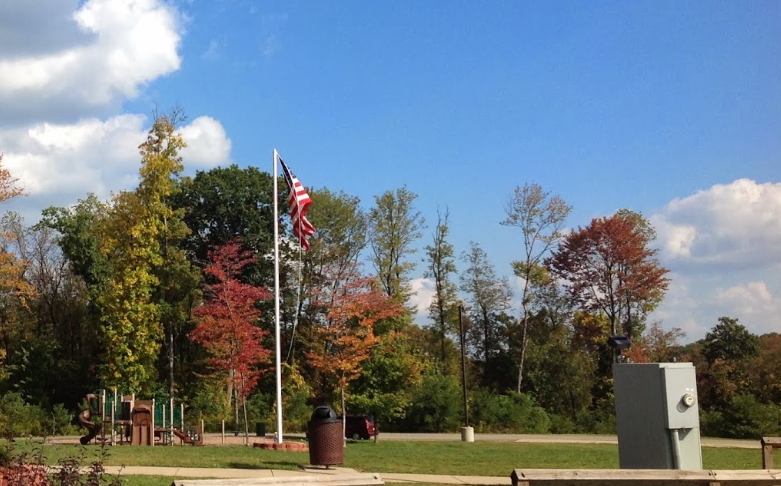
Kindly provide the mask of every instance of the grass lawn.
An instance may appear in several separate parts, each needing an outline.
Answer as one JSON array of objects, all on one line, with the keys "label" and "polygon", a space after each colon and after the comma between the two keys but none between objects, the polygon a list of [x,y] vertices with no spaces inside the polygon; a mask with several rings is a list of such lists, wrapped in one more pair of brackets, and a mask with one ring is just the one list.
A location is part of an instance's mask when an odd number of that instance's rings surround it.
[{"label": "grass lawn", "polygon": [[[584,468],[618,468],[618,450],[616,445],[602,444],[538,444],[503,442],[408,442],[380,440],[377,444],[369,441],[349,443],[345,451],[344,466],[365,472],[412,473],[455,475],[497,476],[508,477],[514,468],[546,468],[561,469]],[[283,469],[296,470],[310,461],[308,453],[265,450],[242,446],[170,447],[142,447],[119,446],[106,448],[108,455],[104,463],[108,465],[193,467],[256,469]],[[758,444],[756,449],[703,448],[703,468],[708,469],[761,469],[761,452]],[[42,448],[46,464],[56,464],[59,458],[76,456],[84,452],[83,465],[96,459],[100,446],[48,445]],[[127,486],[169,486],[172,478],[135,477],[125,477]],[[26,441],[20,441],[14,446],[17,451],[39,446]],[[781,451],[776,451],[775,463],[781,466]]]},{"label": "grass lawn", "polygon": [[137,475],[133,476],[122,477],[122,482],[123,486],[170,486],[175,478],[160,476],[142,476]]}]

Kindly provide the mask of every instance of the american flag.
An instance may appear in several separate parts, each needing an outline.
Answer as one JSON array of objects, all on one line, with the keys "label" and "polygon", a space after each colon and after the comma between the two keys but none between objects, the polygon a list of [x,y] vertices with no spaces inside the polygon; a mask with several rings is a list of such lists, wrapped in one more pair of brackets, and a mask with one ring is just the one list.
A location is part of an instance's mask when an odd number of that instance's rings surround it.
[{"label": "american flag", "polygon": [[306,214],[307,210],[312,201],[301,183],[290,170],[281,158],[279,160],[282,167],[289,192],[288,204],[293,224],[293,228],[294,234],[299,240],[300,245],[307,250],[311,249],[307,238],[317,230],[307,219]]}]

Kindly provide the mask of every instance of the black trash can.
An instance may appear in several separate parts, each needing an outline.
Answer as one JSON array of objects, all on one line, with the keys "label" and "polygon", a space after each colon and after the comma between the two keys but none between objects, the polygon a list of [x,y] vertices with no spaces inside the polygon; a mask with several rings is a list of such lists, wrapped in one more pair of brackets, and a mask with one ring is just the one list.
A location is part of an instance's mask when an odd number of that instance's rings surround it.
[{"label": "black trash can", "polygon": [[311,465],[323,465],[327,466],[336,465],[340,465],[344,463],[344,440],[341,420],[337,416],[333,409],[327,406],[320,406],[315,409],[310,420],[307,424],[307,437],[309,441],[309,453]]},{"label": "black trash can", "polygon": [[256,424],[256,436],[259,437],[264,437],[266,432],[265,431],[265,423],[261,423],[259,422],[257,423]]}]

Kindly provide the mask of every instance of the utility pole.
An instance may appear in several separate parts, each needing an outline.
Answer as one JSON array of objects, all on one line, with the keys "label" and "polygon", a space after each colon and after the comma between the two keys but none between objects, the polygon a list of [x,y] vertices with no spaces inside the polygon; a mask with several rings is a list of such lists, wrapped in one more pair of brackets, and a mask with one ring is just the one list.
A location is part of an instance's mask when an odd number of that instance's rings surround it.
[{"label": "utility pole", "polygon": [[466,367],[465,350],[465,340],[462,313],[463,315],[463,305],[459,305],[458,309],[459,313],[460,342],[461,352],[462,381],[463,393],[464,415],[464,426],[469,428],[468,398],[467,395]]}]

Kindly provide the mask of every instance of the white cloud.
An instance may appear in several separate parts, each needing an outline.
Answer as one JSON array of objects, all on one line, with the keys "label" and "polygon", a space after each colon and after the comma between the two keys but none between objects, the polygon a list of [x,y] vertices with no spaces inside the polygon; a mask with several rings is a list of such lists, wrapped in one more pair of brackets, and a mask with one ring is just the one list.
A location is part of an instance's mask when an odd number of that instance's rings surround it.
[{"label": "white cloud", "polygon": [[777,325],[781,311],[781,296],[777,291],[775,295],[770,291],[765,281],[750,281],[741,283],[725,288],[718,288],[715,292],[715,299],[724,306],[734,309],[735,315],[743,322],[750,322],[755,329],[759,329],[763,332],[780,331]]},{"label": "white cloud", "polygon": [[[17,202],[27,208],[35,208],[39,211],[48,205],[68,205],[92,192],[104,200],[113,192],[134,187],[137,183],[140,158],[138,147],[146,138],[148,128],[146,116],[128,114],[110,118],[104,121],[92,118],[68,124],[39,123],[24,127],[0,132],[0,146],[5,148],[4,164],[25,189],[30,196]],[[229,161],[231,144],[221,123],[203,115],[179,130],[189,145],[182,153],[185,170],[214,167]],[[28,212],[25,216],[29,220],[40,215]]]},{"label": "white cloud", "polygon": [[425,278],[417,278],[410,281],[410,289],[412,293],[409,302],[416,310],[414,317],[415,322],[420,325],[424,325],[428,323],[429,315],[428,309],[434,297],[435,293],[434,283],[431,279]]},{"label": "white cloud", "polygon": [[260,50],[263,56],[267,58],[271,57],[278,51],[280,46],[278,38],[273,35],[266,37],[262,43],[261,42]]},{"label": "white cloud", "polygon": [[760,183],[747,179],[739,179],[729,184],[717,185],[684,198],[673,200],[651,218],[659,237],[661,263],[671,269],[671,283],[665,299],[652,318],[662,320],[666,328],[679,327],[687,333],[687,340],[698,340],[715,325],[720,316],[736,317],[755,334],[778,332],[781,313],[781,207],[781,183]]},{"label": "white cloud", "polygon": [[116,184],[127,180],[127,175],[137,171],[138,157],[138,146],[144,139],[145,132],[144,127],[145,117],[138,115],[122,115],[103,121],[92,118],[69,124],[38,123],[27,127],[0,132],[0,145],[5,148],[4,163],[13,175],[17,177],[30,195],[84,195],[89,191],[101,196],[107,196],[111,189],[121,189]]},{"label": "white cloud", "polygon": [[658,232],[663,258],[674,265],[692,265],[714,269],[726,266],[754,267],[781,264],[781,183],[760,183],[747,179],[741,179],[725,185],[717,185],[688,197],[673,200],[651,218]]},{"label": "white cloud", "polygon": [[231,142],[220,122],[208,116],[197,117],[191,124],[183,127],[179,130],[188,146],[181,152],[187,168],[210,168],[230,162]]},{"label": "white cloud", "polygon": [[[178,12],[169,4],[156,0],[117,1],[113,0],[88,0],[70,15],[66,15],[61,2],[36,0],[25,9],[13,10],[12,15],[2,16],[7,7],[0,11],[0,32],[10,30],[16,42],[0,51],[0,104],[3,108],[3,125],[28,122],[35,119],[62,119],[93,114],[95,110],[113,106],[125,99],[136,97],[144,84],[179,69],[181,61],[177,51],[182,36]],[[31,50],[24,47],[25,41],[35,42],[42,28],[20,30],[15,23],[21,18],[48,17],[47,30],[63,31],[67,34],[51,37],[59,42],[48,41]],[[49,9],[60,14],[51,17]],[[65,2],[72,9],[76,2]]]},{"label": "white cloud", "polygon": [[210,41],[208,46],[204,52],[202,53],[201,57],[206,60],[216,60],[219,56],[219,52],[222,42],[214,37]]},{"label": "white cloud", "polygon": [[[132,188],[137,184],[140,159],[138,147],[145,139],[149,121],[144,115],[119,113],[123,102],[138,96],[149,83],[180,68],[181,60],[179,53],[184,18],[169,1],[163,0],[26,0],[22,2],[0,2],[0,110],[0,149],[5,155],[3,163],[30,195],[9,205],[30,220],[38,219],[41,209],[51,205],[67,206],[91,192],[105,200],[113,192]],[[230,161],[231,142],[221,124],[213,118],[202,116],[180,129],[189,146],[182,154],[186,170],[212,167]]]}]

